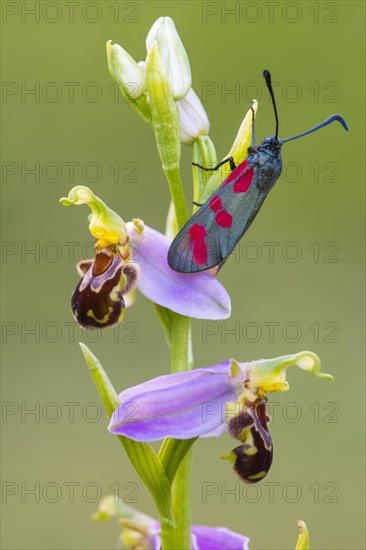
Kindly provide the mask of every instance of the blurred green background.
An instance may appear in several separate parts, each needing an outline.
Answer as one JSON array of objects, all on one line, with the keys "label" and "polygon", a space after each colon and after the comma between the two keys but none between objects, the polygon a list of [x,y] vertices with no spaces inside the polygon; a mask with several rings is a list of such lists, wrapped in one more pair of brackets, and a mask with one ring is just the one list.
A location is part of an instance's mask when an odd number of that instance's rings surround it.
[{"label": "blurred green background", "polygon": [[[291,393],[270,396],[274,417],[271,431],[275,447],[274,464],[264,483],[253,488],[242,487],[227,463],[217,457],[234,446],[229,436],[197,442],[193,454],[193,519],[195,524],[222,525],[251,537],[251,549],[293,549],[297,536],[296,519],[307,521],[313,549],[364,549],[364,442],[363,289],[364,91],[364,2],[349,1],[331,2],[2,2],[3,50],[3,103],[2,192],[3,256],[2,335],[4,360],[2,366],[2,488],[3,492],[2,547],[8,549],[114,549],[119,530],[115,523],[94,524],[89,520],[101,496],[114,492],[144,512],[155,515],[152,500],[140,483],[118,442],[106,431],[107,422],[77,344],[83,340],[100,359],[118,390],[167,372],[170,357],[152,305],[140,294],[119,329],[100,334],[82,332],[73,322],[68,299],[78,279],[74,264],[88,253],[87,208],[65,209],[57,201],[75,184],[86,183],[126,220],[136,217],[163,231],[169,196],[151,131],[116,94],[106,67],[105,44],[109,38],[125,47],[136,60],[145,58],[145,38],[153,22],[162,14],[173,17],[190,59],[194,89],[204,101],[219,159],[227,153],[253,96],[260,100],[256,128],[258,142],[275,131],[273,113],[261,74],[264,68],[270,69],[275,83],[282,139],[306,130],[337,111],[345,117],[352,131],[348,134],[337,124],[283,148],[285,170],[240,247],[219,275],[231,295],[233,311],[226,323],[193,322],[195,366],[202,367],[232,357],[242,361],[312,349],[321,356],[324,371],[335,375],[335,384],[317,380],[300,371],[289,372]],[[189,201],[192,197],[189,147],[182,155],[182,171]]]}]

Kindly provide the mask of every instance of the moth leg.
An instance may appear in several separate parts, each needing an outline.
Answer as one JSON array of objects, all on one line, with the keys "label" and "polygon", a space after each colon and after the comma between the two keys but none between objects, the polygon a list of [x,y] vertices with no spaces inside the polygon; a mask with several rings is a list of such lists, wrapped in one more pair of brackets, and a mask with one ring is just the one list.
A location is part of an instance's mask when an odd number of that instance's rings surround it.
[{"label": "moth leg", "polygon": [[195,201],[192,201],[192,205],[193,204],[199,207],[203,206],[203,203],[199,203]]},{"label": "moth leg", "polygon": [[211,167],[209,168],[193,162],[192,165],[196,166],[206,171],[216,171],[223,165],[229,162],[230,164],[230,169],[233,171],[236,167],[235,161],[234,160],[232,156],[225,159],[218,163],[215,167]]}]

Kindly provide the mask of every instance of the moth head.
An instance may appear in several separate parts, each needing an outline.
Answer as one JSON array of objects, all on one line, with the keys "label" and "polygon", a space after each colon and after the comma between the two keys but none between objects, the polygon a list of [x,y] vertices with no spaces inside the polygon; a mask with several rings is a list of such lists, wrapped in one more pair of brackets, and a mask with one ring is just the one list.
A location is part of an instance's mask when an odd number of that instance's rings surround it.
[{"label": "moth head", "polygon": [[282,142],[275,136],[271,136],[269,137],[264,139],[262,143],[262,147],[266,147],[265,148],[275,152],[279,152],[281,148],[282,144]]}]

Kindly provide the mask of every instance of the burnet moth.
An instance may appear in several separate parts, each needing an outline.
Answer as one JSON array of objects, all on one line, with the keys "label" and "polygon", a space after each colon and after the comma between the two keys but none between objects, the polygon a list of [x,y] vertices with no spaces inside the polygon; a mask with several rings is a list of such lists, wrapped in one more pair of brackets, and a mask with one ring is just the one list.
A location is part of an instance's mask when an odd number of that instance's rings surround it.
[{"label": "burnet moth", "polygon": [[347,131],[349,129],[345,121],[340,115],[333,115],[320,124],[305,132],[284,140],[278,138],[279,123],[276,105],[269,71],[265,70],[263,74],[272,100],[276,124],[275,136],[268,137],[257,147],[254,134],[254,112],[253,116],[253,147],[248,148],[248,158],[236,167],[233,157],[225,159],[212,168],[196,165],[205,170],[218,170],[224,163],[230,163],[231,173],[211,196],[188,221],[179,232],[171,244],[168,255],[168,262],[171,268],[181,273],[190,273],[208,270],[223,263],[249,228],[268,194],[281,174],[282,166],[281,148],[282,144],[299,138],[316,131],[336,121],[340,122]]}]

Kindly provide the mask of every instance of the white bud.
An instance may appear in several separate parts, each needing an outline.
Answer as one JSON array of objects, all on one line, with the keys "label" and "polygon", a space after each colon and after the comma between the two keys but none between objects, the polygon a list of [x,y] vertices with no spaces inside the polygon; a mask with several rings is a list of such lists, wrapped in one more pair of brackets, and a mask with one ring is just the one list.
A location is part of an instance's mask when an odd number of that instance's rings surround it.
[{"label": "white bud", "polygon": [[107,44],[107,55],[109,71],[130,98],[135,100],[142,95],[146,88],[143,68],[120,46],[117,44],[112,45],[110,41]]},{"label": "white bud", "polygon": [[156,41],[161,59],[167,73],[169,82],[173,95],[175,101],[184,98],[190,89],[192,81],[191,76],[191,72],[188,57],[181,40],[176,30],[173,20],[169,17],[160,17],[153,25],[147,37],[146,42],[147,52],[149,52],[155,40]]},{"label": "white bud", "polygon": [[194,141],[201,135],[207,135],[209,132],[210,126],[208,117],[198,97],[192,89],[192,87],[184,98],[176,103],[179,111],[180,119],[180,130],[181,142],[190,144]]}]

